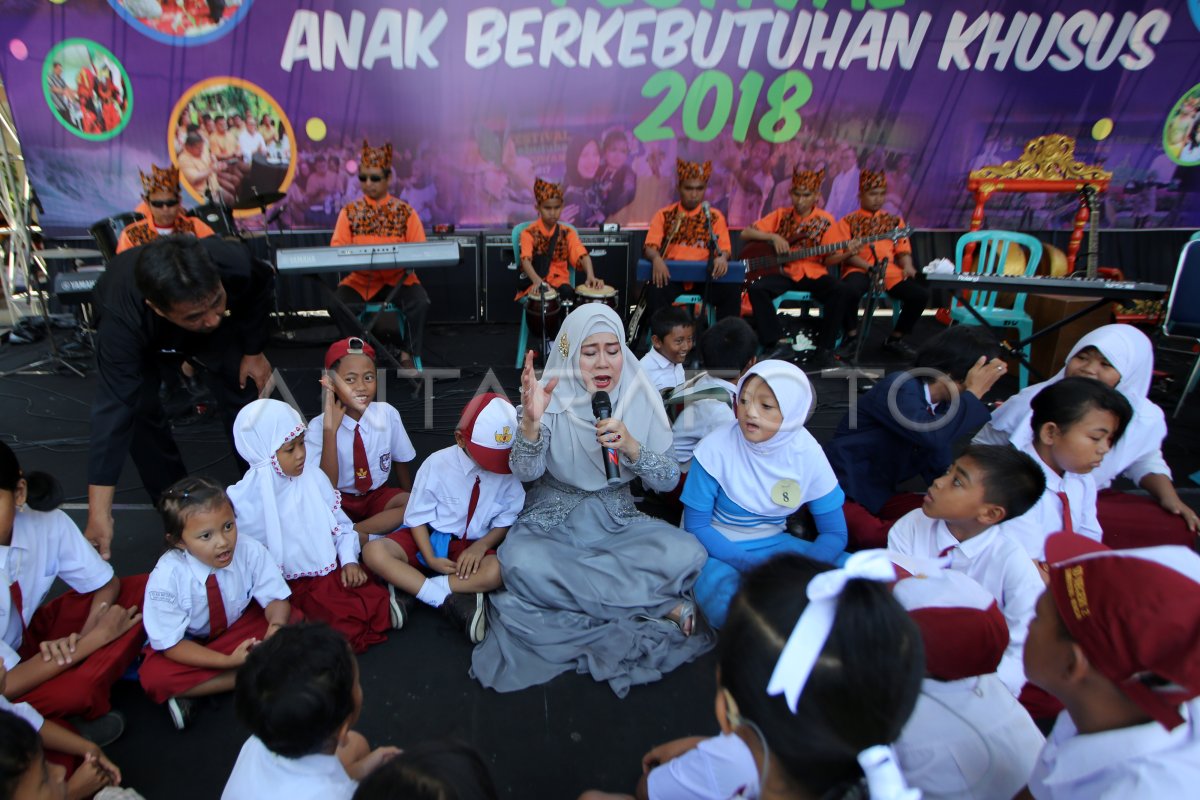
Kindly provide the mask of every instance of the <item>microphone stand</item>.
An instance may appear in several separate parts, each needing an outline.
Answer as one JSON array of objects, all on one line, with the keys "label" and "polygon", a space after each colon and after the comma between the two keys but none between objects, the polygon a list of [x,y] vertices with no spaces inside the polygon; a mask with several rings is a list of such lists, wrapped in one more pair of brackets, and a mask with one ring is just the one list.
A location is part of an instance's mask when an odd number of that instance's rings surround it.
[{"label": "microphone stand", "polygon": [[544,367],[548,359],[547,350],[546,311],[546,303],[545,299],[546,289],[546,283],[543,279],[538,286],[538,293],[540,302],[541,338],[541,346],[540,359]]},{"label": "microphone stand", "polygon": [[868,273],[869,281],[866,304],[863,320],[856,343],[851,363],[857,368],[864,342],[869,333],[874,313],[880,297],[883,280],[889,261],[888,257],[879,258],[873,242],[869,246],[874,262]]}]

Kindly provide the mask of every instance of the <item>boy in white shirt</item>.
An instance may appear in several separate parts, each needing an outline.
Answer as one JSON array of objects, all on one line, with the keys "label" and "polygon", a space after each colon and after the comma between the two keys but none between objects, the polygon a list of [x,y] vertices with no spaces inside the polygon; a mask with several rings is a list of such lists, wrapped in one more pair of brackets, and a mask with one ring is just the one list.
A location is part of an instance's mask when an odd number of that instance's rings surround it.
[{"label": "boy in white shirt", "polygon": [[[354,523],[362,544],[370,537],[392,532],[402,525],[409,490],[412,484],[408,464],[417,455],[397,409],[388,403],[376,402],[377,376],[374,348],[357,336],[336,341],[327,351],[324,362],[326,372],[321,381],[326,390],[323,413],[311,419],[304,438],[308,455],[341,493],[343,510]],[[394,463],[402,489],[386,486]]]},{"label": "boy in white shirt", "polygon": [[[715,375],[720,374],[734,376],[735,381],[756,363],[758,346],[757,334],[741,317],[728,317],[718,322],[701,336],[700,353],[706,371],[679,387],[667,400],[668,416],[673,420],[672,427],[675,455],[682,472],[686,473],[697,445],[706,434],[735,420],[736,385]],[[676,413],[672,407],[677,402],[681,407]],[[682,491],[682,479],[678,491]]]},{"label": "boy in white shirt", "polygon": [[970,445],[948,470],[931,484],[921,509],[916,509],[898,520],[889,532],[888,551],[921,558],[950,557],[950,568],[968,575],[994,596],[1009,626],[1009,646],[996,672],[1014,696],[1020,693],[1026,679],[1022,668],[1022,649],[1035,604],[1044,586],[1036,567],[1018,544],[1006,536],[1005,528],[1028,511],[1043,493],[1045,481],[1034,459],[1008,446]]},{"label": "boy in white shirt", "polygon": [[683,365],[694,345],[695,325],[688,311],[680,306],[668,306],[656,312],[651,319],[651,349],[639,361],[643,370],[658,391],[675,388],[684,382],[685,376]]},{"label": "boy in white shirt", "polygon": [[1088,538],[1061,532],[1046,539],[1049,585],[1038,604],[1025,649],[1025,667],[1031,681],[1059,699],[1065,706],[1045,744],[1028,784],[1031,795],[1040,800],[1166,798],[1191,797],[1200,783],[1200,609],[1200,556],[1183,546],[1165,546],[1114,551]]},{"label": "boy in white shirt", "polygon": [[1008,645],[1007,624],[992,595],[972,579],[955,570],[936,570],[898,581],[892,593],[921,629],[927,673],[915,708],[894,748],[908,785],[921,789],[925,799],[1010,800],[1025,784],[1045,740],[1031,718],[994,673]]},{"label": "boy in white shirt", "polygon": [[389,584],[393,617],[407,618],[409,595],[430,606],[443,608],[453,621],[464,628],[473,644],[482,641],[486,633],[486,593],[501,586],[500,564],[494,553],[524,505],[525,493],[520,481],[511,474],[508,459],[517,426],[516,408],[500,394],[488,393],[475,396],[467,405],[455,431],[455,445],[431,454],[420,467],[407,505],[403,529],[369,543],[362,552],[364,562]]},{"label": "boy in white shirt", "polygon": [[277,797],[292,800],[351,800],[358,782],[400,751],[391,746],[371,750],[364,737],[352,729],[360,714],[363,698],[357,662],[346,641],[324,624],[305,623],[286,627],[251,651],[237,678],[235,705],[239,719],[253,733],[242,748],[222,795],[223,800],[266,797]]}]

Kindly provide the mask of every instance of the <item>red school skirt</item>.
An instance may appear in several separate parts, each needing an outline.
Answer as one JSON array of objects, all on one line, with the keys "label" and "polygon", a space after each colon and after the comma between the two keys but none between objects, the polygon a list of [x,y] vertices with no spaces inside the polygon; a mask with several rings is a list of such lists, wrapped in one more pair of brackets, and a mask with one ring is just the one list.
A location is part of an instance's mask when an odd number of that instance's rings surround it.
[{"label": "red school skirt", "polygon": [[[101,648],[79,663],[35,688],[13,702],[27,702],[46,718],[59,719],[77,715],[87,719],[93,719],[111,711],[110,691],[112,687],[135,661],[145,641],[145,630],[140,622],[122,636]],[[83,627],[92,605],[93,595],[69,591],[35,611],[19,652],[23,660],[41,656],[38,645],[43,641],[61,638],[77,632]],[[126,608],[133,606],[142,607],[149,573],[120,578],[120,589],[116,603]]]},{"label": "red school skirt", "polygon": [[392,487],[382,486],[378,488],[360,495],[355,495],[344,492],[341,495],[341,506],[348,518],[357,523],[369,518],[385,510],[386,505],[393,497],[406,493],[404,490]]},{"label": "red school skirt", "polygon": [[387,590],[370,575],[367,583],[357,588],[347,588],[342,584],[340,567],[323,576],[293,579],[287,582],[292,592],[290,600],[294,609],[302,611],[307,618],[324,621],[346,638],[355,653],[362,653],[371,646],[386,641],[385,632],[390,629],[389,605]]},{"label": "red school skirt", "polygon": [[[222,674],[228,670],[204,668],[185,665],[146,645],[145,658],[139,670],[139,678],[145,692],[155,703],[162,703]],[[257,602],[252,601],[240,617],[225,631],[213,640],[198,642],[210,649],[228,656],[245,640],[251,638],[262,640],[265,636],[269,625],[262,608]],[[293,606],[288,623],[296,623],[304,618]]]},{"label": "red school skirt", "polygon": [[1166,545],[1180,545],[1195,549],[1197,542],[1197,534],[1191,532],[1182,518],[1163,509],[1153,497],[1105,489],[1097,495],[1097,516],[1103,535],[1103,543],[1114,549],[1127,549]]},{"label": "red school skirt", "polygon": [[848,530],[848,551],[853,552],[868,549],[886,549],[890,530],[896,521],[913,510],[922,507],[924,493],[901,493],[890,498],[881,509],[878,516],[872,514],[863,506],[849,499],[845,501],[843,508]]}]

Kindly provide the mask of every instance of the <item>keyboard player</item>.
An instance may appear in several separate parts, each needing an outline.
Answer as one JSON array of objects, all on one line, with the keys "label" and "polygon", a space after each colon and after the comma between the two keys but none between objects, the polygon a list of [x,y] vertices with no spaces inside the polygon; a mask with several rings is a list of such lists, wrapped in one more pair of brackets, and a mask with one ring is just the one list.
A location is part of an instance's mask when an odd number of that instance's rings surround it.
[{"label": "keyboard player", "polygon": [[[703,202],[712,167],[710,161],[699,163],[676,159],[679,201],[656,212],[651,222],[644,247],[644,255],[653,265],[652,277],[645,290],[648,294],[645,317],[650,318],[659,309],[671,304],[680,293],[704,294],[704,284],[682,283],[671,276],[666,260],[707,262],[711,254],[713,258],[713,278],[721,278],[727,271],[732,248],[726,220],[719,210],[711,208]],[[738,284],[712,282],[708,288],[708,303],[714,307],[718,319],[739,316],[742,286]]]},{"label": "keyboard player", "polygon": [[[364,196],[341,209],[331,241],[332,246],[425,242],[426,238],[421,220],[409,204],[391,195],[388,189],[392,168],[392,147],[390,143],[374,148],[364,139],[359,161],[358,177]],[[397,315],[387,312],[381,313],[371,332],[382,340],[401,348],[399,360],[404,368],[414,368],[413,356],[421,356],[425,323],[431,301],[415,273],[404,269],[351,272],[340,284],[334,296],[351,311],[361,311],[368,302],[382,303],[390,296],[403,313],[406,324],[402,330]],[[335,306],[330,310],[343,336],[360,335],[362,331],[355,320],[346,318],[345,308]]]}]

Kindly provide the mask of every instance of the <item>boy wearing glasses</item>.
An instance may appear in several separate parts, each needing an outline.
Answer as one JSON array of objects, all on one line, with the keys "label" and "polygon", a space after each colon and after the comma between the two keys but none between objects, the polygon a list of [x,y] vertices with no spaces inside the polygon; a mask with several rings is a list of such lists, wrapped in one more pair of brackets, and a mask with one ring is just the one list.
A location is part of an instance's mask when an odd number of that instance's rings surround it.
[{"label": "boy wearing glasses", "polygon": [[184,214],[180,202],[179,170],[175,166],[163,169],[151,164],[151,175],[139,172],[143,188],[143,203],[136,209],[144,217],[123,230],[118,240],[117,253],[148,243],[161,236],[176,234],[191,234],[199,238],[213,236],[214,230],[201,220]]},{"label": "boy wearing glasses", "polygon": [[[359,162],[358,178],[364,196],[340,210],[330,246],[424,242],[426,238],[421,220],[410,205],[390,195],[388,188],[392,164],[392,147],[390,143],[374,149],[364,140]],[[430,303],[428,295],[415,274],[403,269],[352,272],[341,282],[336,292],[336,298],[352,310],[357,310],[367,302],[382,302],[401,284],[393,299],[402,309],[407,325],[407,345],[398,358],[404,368],[416,368],[412,358],[421,354],[425,321]],[[382,314],[374,328],[382,338],[398,342],[405,338],[395,314]],[[335,308],[331,312],[345,336],[361,334],[356,321],[346,319],[343,310]]]}]

